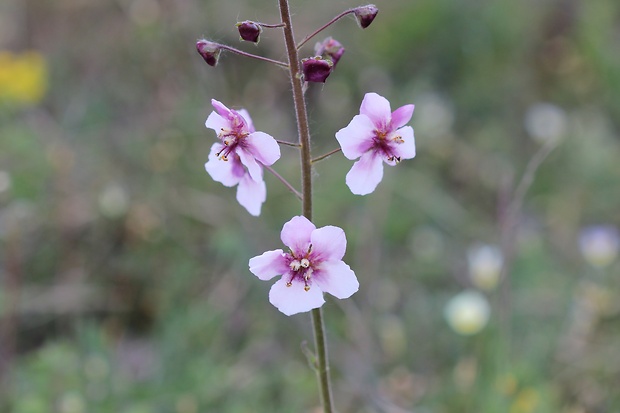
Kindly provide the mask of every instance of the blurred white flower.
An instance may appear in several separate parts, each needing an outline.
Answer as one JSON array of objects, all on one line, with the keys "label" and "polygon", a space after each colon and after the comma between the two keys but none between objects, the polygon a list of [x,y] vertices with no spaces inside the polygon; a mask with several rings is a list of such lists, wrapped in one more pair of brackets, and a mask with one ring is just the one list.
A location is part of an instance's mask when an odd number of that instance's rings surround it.
[{"label": "blurred white flower", "polygon": [[493,290],[497,285],[499,281],[504,260],[502,253],[499,247],[495,245],[490,245],[482,244],[471,247],[467,253],[470,278],[474,286],[482,290],[489,291]]},{"label": "blurred white flower", "polygon": [[459,334],[464,335],[472,335],[481,331],[487,325],[490,315],[490,308],[487,298],[481,293],[474,290],[465,290],[452,298],[447,304],[444,310],[444,315],[448,323],[453,330]]},{"label": "blurred white flower", "polygon": [[455,115],[452,103],[437,93],[431,92],[420,95],[416,98],[416,102],[418,109],[416,124],[416,131],[421,132],[425,136],[435,137],[436,136],[442,136],[450,133],[455,119]]},{"label": "blurred white flower", "polygon": [[11,187],[12,182],[10,174],[6,171],[0,170],[0,194],[9,190]]},{"label": "blurred white flower", "polygon": [[86,407],[84,398],[80,394],[76,392],[67,392],[61,396],[58,406],[61,413],[82,413],[86,411]]},{"label": "blurred white flower", "polygon": [[566,131],[567,117],[565,111],[561,108],[555,105],[548,103],[536,103],[528,108],[525,117],[525,128],[528,134],[536,141],[540,143],[553,142],[557,142],[562,138]]},{"label": "blurred white flower", "polygon": [[590,226],[583,229],[580,234],[579,241],[581,252],[587,262],[592,265],[598,267],[605,267],[611,264],[617,257],[620,247],[620,234],[617,227],[610,225],[601,225],[597,226]]},{"label": "blurred white flower", "polygon": [[108,218],[118,218],[122,216],[127,212],[129,204],[128,194],[123,187],[117,184],[111,184],[106,186],[99,196],[99,207],[101,214]]}]

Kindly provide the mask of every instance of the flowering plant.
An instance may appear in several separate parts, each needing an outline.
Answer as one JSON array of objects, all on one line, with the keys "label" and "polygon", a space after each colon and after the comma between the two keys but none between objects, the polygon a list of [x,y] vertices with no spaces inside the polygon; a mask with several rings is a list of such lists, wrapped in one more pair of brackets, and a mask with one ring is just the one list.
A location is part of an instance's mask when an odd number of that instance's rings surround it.
[{"label": "flowering plant", "polygon": [[[324,292],[343,300],[350,297],[360,288],[355,272],[343,261],[346,249],[346,236],[343,229],[335,226],[316,227],[312,220],[312,164],[341,151],[347,159],[358,159],[346,177],[346,183],[354,194],[364,195],[373,192],[383,177],[383,162],[392,165],[415,156],[415,145],[413,129],[406,125],[412,117],[414,105],[405,105],[392,112],[387,99],[375,93],[367,93],[360,108],[360,114],[355,116],[348,125],[334,135],[341,147],[312,159],[309,124],[304,95],[311,82],[325,83],[345,53],[345,47],[331,36],[315,45],[314,55],[301,59],[298,51],[316,35],[343,17],[353,15],[361,28],[368,28],[379,11],[373,4],[344,11],[297,43],[294,38],[288,0],[279,0],[281,23],[269,24],[247,20],[236,24],[242,40],[256,43],[264,29],[282,29],[288,60],[284,62],[245,52],[229,46],[203,39],[196,42],[197,51],[209,66],[216,66],[224,50],[286,68],[291,82],[298,132],[298,143],[277,140],[265,132],[256,131],[248,112],[243,109],[233,110],[213,98],[211,102],[215,110],[208,116],[205,125],[216,133],[219,142],[213,144],[205,168],[212,178],[228,187],[237,186],[237,200],[250,214],[258,216],[266,199],[266,188],[263,176],[264,168],[274,174],[301,202],[302,215],[295,216],[283,225],[281,239],[288,251],[280,249],[271,250],[249,259],[249,270],[261,280],[269,280],[281,274],[280,279],[273,284],[269,293],[269,301],[283,313],[289,315],[312,311],[316,351],[314,358],[324,412],[333,412],[325,337],[321,307],[325,303]],[[301,153],[301,192],[271,167],[280,157],[279,144],[297,147]]]}]

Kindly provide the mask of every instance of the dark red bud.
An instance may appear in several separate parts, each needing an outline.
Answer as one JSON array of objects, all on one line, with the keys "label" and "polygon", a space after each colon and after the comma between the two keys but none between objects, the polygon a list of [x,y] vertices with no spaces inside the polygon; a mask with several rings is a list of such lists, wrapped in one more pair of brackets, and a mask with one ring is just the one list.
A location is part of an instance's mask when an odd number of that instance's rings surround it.
[{"label": "dark red bud", "polygon": [[366,28],[372,23],[378,13],[378,9],[375,5],[372,4],[368,5],[359,7],[354,10],[354,13],[361,28]]},{"label": "dark red bud", "polygon": [[252,21],[247,21],[242,22],[238,22],[236,25],[242,40],[249,41],[249,42],[258,43],[260,35],[262,31],[262,27],[258,24]]},{"label": "dark red bud", "polygon": [[206,63],[212,66],[216,66],[218,62],[219,56],[221,52],[221,47],[217,43],[211,42],[203,39],[196,42],[196,46],[198,53],[202,56]]},{"label": "dark red bud", "polygon": [[315,48],[315,54],[323,57],[332,60],[334,68],[344,53],[345,49],[342,44],[330,37],[328,37],[322,42],[316,43]]},{"label": "dark red bud", "polygon": [[310,82],[320,82],[324,83],[331,72],[333,67],[332,61],[328,59],[324,59],[319,56],[314,57],[302,59],[302,69],[305,81]]}]

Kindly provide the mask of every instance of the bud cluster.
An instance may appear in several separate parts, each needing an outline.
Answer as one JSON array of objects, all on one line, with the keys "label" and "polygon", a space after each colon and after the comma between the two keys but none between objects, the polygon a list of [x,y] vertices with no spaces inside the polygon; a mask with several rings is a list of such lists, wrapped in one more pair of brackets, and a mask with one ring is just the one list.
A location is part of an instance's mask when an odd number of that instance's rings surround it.
[{"label": "bud cluster", "polygon": [[[335,68],[345,51],[344,46],[332,37],[328,37],[321,42],[316,43],[313,56],[301,59],[302,76],[303,82],[313,82],[324,83]],[[329,22],[304,39],[298,46],[299,49],[308,40],[341,18],[349,14],[353,14],[360,28],[367,28],[374,20],[378,12],[378,8],[371,4],[350,9],[338,15]],[[286,64],[258,56],[249,54],[202,38],[196,43],[197,51],[209,66],[216,66],[222,49],[232,51],[250,57],[273,62],[282,65]],[[284,27],[284,23],[276,24],[268,24],[247,20],[235,23],[241,40],[253,43],[259,42],[263,28],[279,28]]]}]

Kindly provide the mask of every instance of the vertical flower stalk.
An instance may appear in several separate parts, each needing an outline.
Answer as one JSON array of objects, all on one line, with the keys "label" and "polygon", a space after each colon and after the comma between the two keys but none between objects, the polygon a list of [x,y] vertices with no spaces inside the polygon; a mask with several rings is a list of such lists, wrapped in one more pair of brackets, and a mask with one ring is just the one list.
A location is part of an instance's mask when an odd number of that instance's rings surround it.
[{"label": "vertical flower stalk", "polygon": [[[312,164],[309,127],[306,107],[304,98],[299,55],[295,41],[288,0],[278,0],[282,23],[284,24],[283,30],[288,59],[288,65],[292,88],[299,138],[301,162],[302,190],[302,215],[312,222],[312,191],[311,168]],[[325,413],[333,413],[333,411],[325,333],[321,308],[312,309],[312,316],[315,340],[316,354],[317,363],[316,368],[323,408]]]}]

